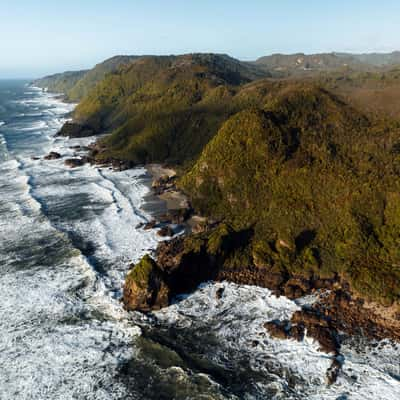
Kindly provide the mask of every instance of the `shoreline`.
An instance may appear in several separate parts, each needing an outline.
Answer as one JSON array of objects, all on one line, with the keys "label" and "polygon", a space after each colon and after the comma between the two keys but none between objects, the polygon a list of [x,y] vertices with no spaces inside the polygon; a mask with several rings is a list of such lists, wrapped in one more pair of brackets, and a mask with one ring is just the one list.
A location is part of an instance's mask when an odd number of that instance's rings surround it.
[{"label": "shoreline", "polygon": [[[229,282],[268,288],[279,296],[283,295],[292,300],[318,293],[324,293],[324,301],[315,304],[315,306],[296,315],[294,321],[285,321],[285,323],[272,323],[265,327],[271,334],[278,338],[300,338],[299,333],[288,328],[291,324],[307,327],[309,331],[314,332],[313,337],[326,343],[321,346],[337,352],[335,337],[339,336],[339,331],[344,330],[353,335],[362,334],[371,339],[381,340],[387,338],[400,342],[400,320],[396,312],[396,306],[382,306],[368,301],[352,292],[346,282],[338,278],[332,281],[312,280],[307,281],[301,277],[291,276],[285,277],[272,275],[262,266],[247,266],[235,271],[221,271],[212,279],[216,282],[225,280]],[[164,238],[150,254],[154,255],[157,268],[163,270],[164,266],[158,264],[160,257],[161,262],[178,257],[178,264],[173,267],[173,274],[183,266],[179,264],[182,254],[181,244],[196,234],[204,232],[207,228],[207,219],[195,214],[187,197],[176,187],[175,182],[177,178],[176,171],[170,167],[155,163],[144,165],[146,173],[141,179],[149,191],[144,197],[141,209],[152,218],[146,223],[135,228],[145,230],[156,229],[159,236]],[[90,147],[88,157],[81,157],[96,166],[94,158],[90,156]],[[113,162],[101,165],[118,171]],[[203,268],[220,268],[220,266],[207,266]],[[205,282],[199,278],[198,284]],[[175,295],[182,294],[176,291]],[[129,305],[124,304],[129,310]]]},{"label": "shoreline", "polygon": [[[207,281],[219,282],[223,281],[269,289],[277,296],[284,296],[290,300],[300,300],[309,296],[317,296],[317,301],[305,305],[288,320],[266,321],[263,327],[270,336],[279,340],[293,340],[301,342],[307,337],[318,341],[320,351],[332,355],[332,363],[327,373],[327,379],[330,384],[335,382],[341,371],[343,365],[341,351],[343,337],[364,337],[372,342],[387,339],[400,343],[400,321],[395,310],[371,303],[353,293],[343,280],[339,279],[328,282],[307,281],[300,277],[292,276],[273,276],[265,266],[243,266],[234,270],[227,270],[215,260],[211,261],[207,243],[199,252],[185,250],[185,243],[202,236],[208,226],[205,218],[195,215],[187,197],[176,186],[177,175],[175,170],[161,164],[149,164],[142,166],[146,172],[140,180],[149,189],[140,208],[152,219],[135,228],[139,230],[156,229],[159,237],[166,238],[148,252],[154,259],[150,265],[150,274],[146,281],[144,288],[132,290],[132,282],[129,277],[133,270],[141,269],[146,256],[137,264],[132,265],[125,278],[123,289],[123,301],[125,309],[151,312],[170,305],[172,298],[185,293],[193,293],[198,285]],[[124,161],[113,160],[113,162],[99,164],[104,168],[112,169],[117,172],[124,169],[130,169]],[[82,160],[96,166],[96,162],[92,152],[96,145],[94,144],[85,149],[87,155],[75,154]],[[150,297],[161,303],[147,306],[137,303]],[[172,297],[166,296],[167,290],[171,290]],[[131,304],[139,304],[135,309]],[[189,285],[184,281],[189,279]]]}]

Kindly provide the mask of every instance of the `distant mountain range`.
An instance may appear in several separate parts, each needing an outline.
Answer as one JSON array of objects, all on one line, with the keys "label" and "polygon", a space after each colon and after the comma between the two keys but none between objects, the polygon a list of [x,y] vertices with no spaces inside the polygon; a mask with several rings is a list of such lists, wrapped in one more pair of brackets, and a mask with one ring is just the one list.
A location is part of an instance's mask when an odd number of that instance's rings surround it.
[{"label": "distant mountain range", "polygon": [[380,53],[362,54],[340,53],[324,53],[307,55],[303,53],[298,53],[290,55],[276,54],[259,58],[254,64],[275,75],[277,74],[289,75],[309,73],[313,71],[329,71],[341,69],[369,70],[377,68],[388,67],[400,64],[400,52],[387,53],[389,54]]},{"label": "distant mountain range", "polygon": [[[389,53],[370,53],[362,54],[340,53],[325,53],[308,55],[303,53],[289,54],[275,54],[262,57],[253,62],[247,62],[236,60],[226,55],[217,55],[220,69],[224,70],[224,64],[240,66],[242,75],[246,69],[247,76],[250,80],[263,77],[280,77],[312,74],[318,72],[325,72],[346,69],[360,71],[368,71],[400,65],[400,51]],[[116,56],[108,59],[89,70],[75,71],[69,71],[48,76],[34,81],[34,85],[56,92],[64,93],[69,101],[78,101],[88,94],[91,89],[109,73],[114,72],[124,66],[150,56],[143,56],[133,55],[131,56]],[[180,56],[168,56],[178,58]]]}]

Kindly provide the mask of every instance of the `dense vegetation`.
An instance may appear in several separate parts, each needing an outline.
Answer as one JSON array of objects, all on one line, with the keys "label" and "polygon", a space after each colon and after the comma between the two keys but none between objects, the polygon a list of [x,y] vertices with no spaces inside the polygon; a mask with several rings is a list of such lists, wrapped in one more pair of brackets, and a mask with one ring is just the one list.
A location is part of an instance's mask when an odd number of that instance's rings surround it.
[{"label": "dense vegetation", "polygon": [[137,56],[116,56],[96,65],[93,69],[74,72],[66,72],[45,77],[34,82],[38,87],[45,88],[52,92],[63,93],[68,101],[76,102],[83,98],[109,73],[117,70],[124,65],[134,62],[141,57]]},{"label": "dense vegetation", "polygon": [[171,163],[183,163],[195,159],[217,130],[222,122],[238,109],[238,105],[232,101],[239,85],[264,75],[251,65],[244,64],[227,56],[207,54],[195,54],[177,57],[145,57],[128,66],[108,75],[79,105],[75,112],[75,120],[100,132],[112,132],[101,143],[108,149],[98,157],[104,159],[117,158],[140,163],[159,161],[167,161]]},{"label": "dense vegetation", "polygon": [[[100,81],[100,75],[92,74],[87,79],[89,91],[74,112],[76,126],[69,126],[70,132],[110,133],[99,141],[98,161],[118,159],[135,163],[162,162],[180,166],[181,178],[179,184],[190,197],[195,208],[205,215],[221,223],[216,230],[202,235],[200,243],[194,235],[185,242],[190,249],[207,245],[207,252],[228,266],[238,268],[250,265],[259,265],[274,273],[292,276],[331,278],[338,276],[351,284],[352,289],[366,297],[388,303],[400,299],[400,135],[398,95],[400,91],[400,74],[398,69],[385,70],[365,69],[365,57],[352,57],[350,67],[359,66],[357,72],[347,67],[350,55],[293,56],[289,59],[279,56],[253,64],[240,62],[224,55],[192,54],[183,56],[143,57],[113,69]],[[275,69],[284,67],[286,63],[290,68],[315,71],[300,78],[271,79]],[[379,63],[390,64],[394,54],[385,61],[371,56],[369,62],[375,68]]]},{"label": "dense vegetation", "polygon": [[101,63],[96,65],[93,69],[89,70],[67,93],[68,97],[71,101],[76,101],[80,100],[86,96],[96,85],[99,82],[109,73],[118,70],[121,66],[129,64],[136,61],[140,56],[115,56]]},{"label": "dense vegetation", "polygon": [[244,110],[231,117],[207,146],[196,164],[182,180],[182,185],[191,196],[195,207],[204,213],[225,221],[237,231],[251,229],[255,232],[246,250],[241,253],[241,264],[245,253],[249,264],[256,259],[263,265],[269,265],[272,270],[306,277],[317,276],[324,278],[333,277],[338,274],[351,283],[353,289],[370,298],[391,302],[400,298],[400,125],[372,121],[324,89],[306,84],[286,88],[266,98],[262,106]]}]

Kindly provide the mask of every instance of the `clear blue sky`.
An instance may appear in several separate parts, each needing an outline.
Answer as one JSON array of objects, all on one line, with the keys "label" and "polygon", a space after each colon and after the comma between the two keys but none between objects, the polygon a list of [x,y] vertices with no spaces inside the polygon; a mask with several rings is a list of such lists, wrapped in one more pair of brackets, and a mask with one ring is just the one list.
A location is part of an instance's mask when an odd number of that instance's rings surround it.
[{"label": "clear blue sky", "polygon": [[117,54],[176,54],[188,52],[221,52],[243,59],[252,59],[272,53],[348,51],[352,52],[391,51],[400,48],[400,0],[182,0],[3,0],[0,5],[0,77],[33,77],[69,69],[87,68],[104,59]]}]

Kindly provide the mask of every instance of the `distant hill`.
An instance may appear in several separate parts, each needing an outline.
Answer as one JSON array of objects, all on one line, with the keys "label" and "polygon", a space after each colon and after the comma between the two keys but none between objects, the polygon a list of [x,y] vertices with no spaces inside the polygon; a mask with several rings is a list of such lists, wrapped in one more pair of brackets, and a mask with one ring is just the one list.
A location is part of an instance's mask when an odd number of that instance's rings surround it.
[{"label": "distant hill", "polygon": [[64,93],[68,101],[78,101],[84,97],[94,86],[104,78],[106,74],[112,72],[125,65],[135,61],[141,57],[139,56],[116,56],[97,64],[93,69],[74,72],[66,72],[48,76],[37,80],[33,82],[36,86],[43,88],[48,88],[48,91]]},{"label": "distant hill", "polygon": [[189,54],[180,56],[144,57],[108,75],[82,101],[75,110],[75,120],[84,127],[84,131],[97,132],[112,132],[103,140],[108,150],[101,155],[105,158],[114,157],[140,163],[166,160],[177,163],[182,163],[195,157],[212,136],[223,120],[237,109],[237,104],[231,101],[237,86],[266,75],[253,65],[241,62],[225,55],[207,54]]},{"label": "distant hill", "polygon": [[276,54],[262,57],[255,61],[256,65],[270,72],[276,76],[310,75],[320,72],[329,72],[342,70],[365,71],[370,71],[385,67],[392,67],[396,65],[400,65],[400,52],[395,52],[386,54],[384,53],[358,54],[344,53],[324,53],[307,55],[303,53],[299,53],[287,55],[283,54]]},{"label": "distant hill", "polygon": [[76,84],[79,80],[83,78],[88,71],[86,70],[82,70],[80,71],[68,71],[63,73],[59,73],[51,75],[45,77],[34,81],[33,84],[38,87],[45,89],[46,87],[50,92],[61,93],[67,94]]},{"label": "distant hill", "polygon": [[356,59],[365,64],[371,65],[373,66],[380,67],[400,65],[400,51],[396,51],[391,53],[374,53],[354,54],[338,53],[334,53],[341,57],[346,57],[350,56],[355,59]]},{"label": "distant hill", "polygon": [[363,69],[367,67],[359,60],[350,55],[330,53],[307,55],[302,53],[292,54],[293,55],[276,54],[259,58],[255,63],[256,65],[276,74],[285,75],[304,74],[319,71],[331,71],[341,69],[350,68]]},{"label": "distant hill", "polygon": [[101,63],[97,64],[94,68],[88,71],[68,92],[68,96],[70,100],[74,101],[82,99],[94,86],[104,78],[107,73],[114,71],[124,65],[134,62],[140,58],[140,56],[116,56],[111,58],[110,58]]}]

